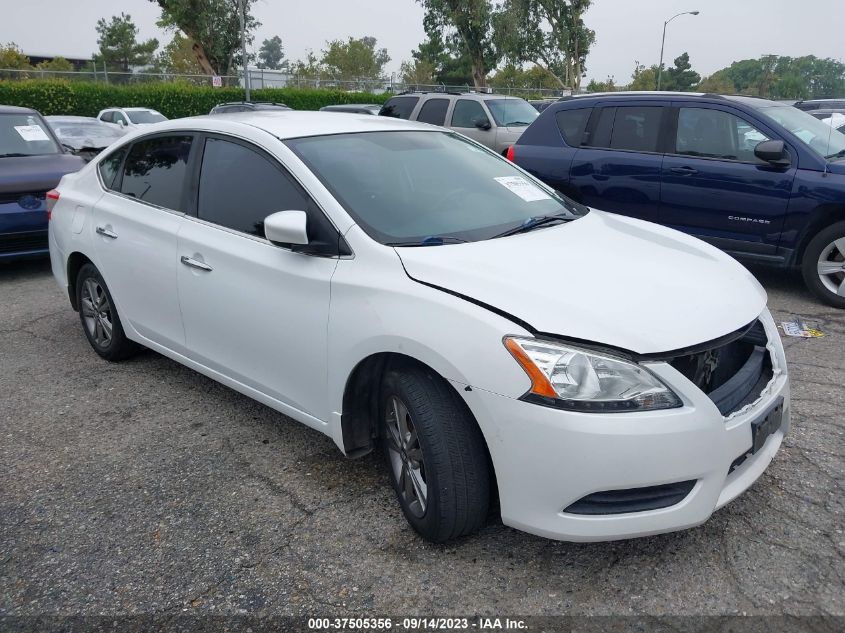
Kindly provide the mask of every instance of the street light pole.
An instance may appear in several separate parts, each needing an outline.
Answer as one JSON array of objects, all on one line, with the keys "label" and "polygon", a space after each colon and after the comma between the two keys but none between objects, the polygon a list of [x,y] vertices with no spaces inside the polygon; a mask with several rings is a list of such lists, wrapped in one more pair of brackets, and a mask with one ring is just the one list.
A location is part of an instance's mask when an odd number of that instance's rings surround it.
[{"label": "street light pole", "polygon": [[674,19],[683,15],[691,15],[695,16],[699,15],[699,11],[684,12],[677,14],[664,22],[662,41],[661,48],[660,61],[658,69],[657,88],[658,92],[661,88],[662,75],[665,41],[667,25]]},{"label": "street light pole", "polygon": [[241,34],[242,56],[242,68],[244,77],[245,97],[246,102],[250,102],[250,79],[248,69],[246,38],[246,14],[248,0],[242,0],[241,7]]}]

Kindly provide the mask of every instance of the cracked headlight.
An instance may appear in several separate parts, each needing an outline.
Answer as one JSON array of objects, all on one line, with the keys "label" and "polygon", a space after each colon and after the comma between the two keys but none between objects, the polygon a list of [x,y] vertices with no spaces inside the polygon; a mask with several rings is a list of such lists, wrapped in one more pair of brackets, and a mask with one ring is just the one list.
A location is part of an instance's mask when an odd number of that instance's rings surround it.
[{"label": "cracked headlight", "polygon": [[674,408],[682,406],[680,398],[655,375],[643,366],[623,359],[543,340],[517,337],[505,337],[504,342],[506,347],[530,377],[532,384],[524,399],[546,405],[586,412],[607,412],[644,411]]}]

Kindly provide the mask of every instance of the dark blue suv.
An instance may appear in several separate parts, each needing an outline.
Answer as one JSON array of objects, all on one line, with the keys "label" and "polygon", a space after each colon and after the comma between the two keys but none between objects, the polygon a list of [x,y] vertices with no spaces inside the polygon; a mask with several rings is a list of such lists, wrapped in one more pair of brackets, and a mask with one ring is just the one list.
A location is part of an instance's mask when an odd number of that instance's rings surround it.
[{"label": "dark blue suv", "polygon": [[795,107],[750,97],[671,93],[628,93],[577,96],[563,99],[548,107],[529,127],[509,153],[513,161],[564,194],[589,206],[663,224],[690,233],[740,258],[784,266],[800,266],[807,286],[827,303],[845,309],[845,135]]},{"label": "dark blue suv", "polygon": [[0,106],[0,261],[32,256],[42,256],[48,253],[48,242],[46,193],[57,185],[65,174],[77,171],[85,165],[85,160],[65,150],[49,126],[36,110],[10,106]]}]

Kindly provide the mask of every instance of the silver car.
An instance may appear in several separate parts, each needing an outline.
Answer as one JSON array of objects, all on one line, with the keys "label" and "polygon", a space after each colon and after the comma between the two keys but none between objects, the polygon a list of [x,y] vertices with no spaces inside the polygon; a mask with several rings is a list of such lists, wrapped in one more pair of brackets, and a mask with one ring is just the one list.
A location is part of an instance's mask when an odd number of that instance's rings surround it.
[{"label": "silver car", "polygon": [[504,155],[540,113],[522,98],[491,94],[469,93],[422,92],[410,92],[400,94],[388,100],[380,111],[380,115],[422,122],[449,128],[471,138]]}]

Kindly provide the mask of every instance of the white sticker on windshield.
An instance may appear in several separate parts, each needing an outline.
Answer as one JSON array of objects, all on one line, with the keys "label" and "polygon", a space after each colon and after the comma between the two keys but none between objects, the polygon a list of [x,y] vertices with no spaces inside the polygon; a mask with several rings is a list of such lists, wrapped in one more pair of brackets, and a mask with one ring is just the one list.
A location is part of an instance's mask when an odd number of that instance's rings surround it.
[{"label": "white sticker on windshield", "polygon": [[520,176],[514,177],[496,177],[495,180],[521,198],[528,202],[544,200],[551,200],[550,196],[537,186]]},{"label": "white sticker on windshield", "polygon": [[40,141],[48,141],[50,140],[45,131],[38,125],[30,125],[26,126],[14,126],[15,129],[24,140],[29,142]]}]

